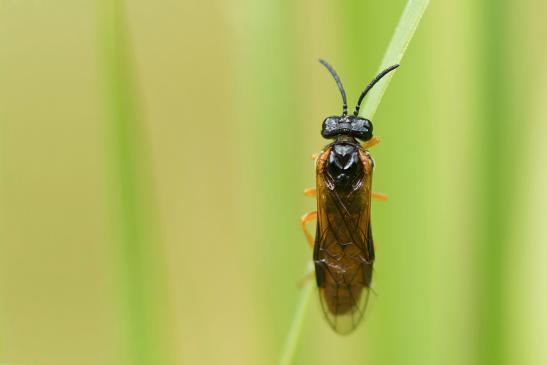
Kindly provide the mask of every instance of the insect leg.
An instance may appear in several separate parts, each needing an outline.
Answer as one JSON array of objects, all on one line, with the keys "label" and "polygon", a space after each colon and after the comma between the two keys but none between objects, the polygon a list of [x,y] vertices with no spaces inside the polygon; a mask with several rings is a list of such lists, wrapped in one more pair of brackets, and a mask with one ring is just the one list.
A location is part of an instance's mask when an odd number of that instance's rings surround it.
[{"label": "insect leg", "polygon": [[306,225],[317,217],[317,211],[312,211],[314,212],[309,212],[303,215],[300,220],[300,223],[304,233],[308,241],[310,246],[313,247],[314,245],[314,239],[308,230]]},{"label": "insect leg", "polygon": [[388,199],[388,195],[383,193],[373,192],[372,193],[372,198],[379,201],[387,201]]},{"label": "insect leg", "polygon": [[363,144],[363,148],[368,150],[368,149],[377,145],[380,143],[380,138],[376,136],[374,136],[368,141]]},{"label": "insect leg", "polygon": [[307,196],[312,197],[316,196],[316,188],[306,188],[304,191],[304,195]]}]

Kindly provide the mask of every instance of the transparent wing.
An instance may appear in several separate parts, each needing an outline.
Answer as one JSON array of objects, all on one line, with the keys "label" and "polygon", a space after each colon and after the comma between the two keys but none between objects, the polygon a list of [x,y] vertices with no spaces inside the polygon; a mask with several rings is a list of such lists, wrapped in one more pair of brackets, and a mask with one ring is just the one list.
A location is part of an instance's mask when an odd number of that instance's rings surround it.
[{"label": "transparent wing", "polygon": [[338,333],[345,334],[354,330],[362,319],[368,304],[371,292],[370,286],[372,281],[373,267],[373,262],[366,259],[362,249],[355,244],[350,242],[342,243],[336,239],[336,233],[330,229],[322,234],[322,244],[318,246],[315,264],[321,305],[325,316],[331,327]]},{"label": "transparent wing", "polygon": [[[361,321],[364,315],[370,299],[371,293],[370,287],[358,282],[351,283],[341,283],[329,284],[319,288],[319,295],[322,308],[326,319],[330,326],[337,332],[341,334],[346,334],[352,332],[358,325]],[[363,274],[359,270],[358,275]],[[373,265],[364,264],[369,267]]]},{"label": "transparent wing", "polygon": [[363,317],[370,297],[370,287],[372,279],[374,256],[374,250],[372,234],[370,224],[370,191],[372,172],[372,165],[365,155],[362,161],[367,172],[362,184],[353,191],[344,193],[329,189],[319,165],[317,178],[318,204],[318,222],[314,254],[315,267],[320,299],[323,311],[328,322],[335,331],[342,334],[348,333],[355,329]]}]

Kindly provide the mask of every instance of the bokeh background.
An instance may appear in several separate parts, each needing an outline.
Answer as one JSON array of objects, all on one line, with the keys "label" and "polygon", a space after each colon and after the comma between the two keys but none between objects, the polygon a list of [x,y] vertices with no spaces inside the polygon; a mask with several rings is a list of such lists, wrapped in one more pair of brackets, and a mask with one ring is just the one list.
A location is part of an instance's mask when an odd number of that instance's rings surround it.
[{"label": "bokeh background", "polygon": [[[375,74],[406,1],[282,1],[220,0],[216,1],[0,0],[0,363],[57,365],[126,364],[276,364],[300,293],[296,286],[312,256],[298,225],[298,218],[315,204],[301,193],[315,182],[311,155],[325,144],[319,133],[323,117],[340,111],[340,97],[332,79],[316,60],[322,56],[331,62],[341,75],[351,102]],[[373,224],[378,248],[375,282],[377,296],[364,324],[348,338],[335,335],[323,320],[316,298],[309,307],[295,364],[547,364],[547,169],[547,134],[546,3],[534,0],[509,1],[487,0],[437,1],[433,0],[374,119],[376,133],[384,141],[372,151],[376,161],[374,189],[391,195],[389,202],[373,204]]]}]

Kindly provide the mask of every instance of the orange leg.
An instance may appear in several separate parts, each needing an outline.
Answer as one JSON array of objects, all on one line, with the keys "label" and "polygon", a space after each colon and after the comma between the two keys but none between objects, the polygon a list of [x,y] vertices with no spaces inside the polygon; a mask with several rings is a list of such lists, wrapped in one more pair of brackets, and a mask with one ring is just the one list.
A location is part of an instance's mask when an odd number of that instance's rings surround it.
[{"label": "orange leg", "polygon": [[368,150],[369,149],[379,144],[380,142],[380,138],[376,136],[374,136],[368,141],[363,144],[363,148]]},{"label": "orange leg", "polygon": [[307,224],[317,218],[317,213],[318,212],[314,211],[313,212],[309,212],[305,214],[301,217],[300,222],[301,226],[311,248],[312,247],[313,249],[314,243],[314,239],[312,235],[310,233],[307,228]]},{"label": "orange leg", "polygon": [[380,201],[387,201],[388,199],[388,195],[383,193],[373,192],[372,195],[372,199],[374,199]]},{"label": "orange leg", "polygon": [[307,196],[312,197],[316,196],[316,189],[314,188],[306,188],[304,191],[304,195]]}]

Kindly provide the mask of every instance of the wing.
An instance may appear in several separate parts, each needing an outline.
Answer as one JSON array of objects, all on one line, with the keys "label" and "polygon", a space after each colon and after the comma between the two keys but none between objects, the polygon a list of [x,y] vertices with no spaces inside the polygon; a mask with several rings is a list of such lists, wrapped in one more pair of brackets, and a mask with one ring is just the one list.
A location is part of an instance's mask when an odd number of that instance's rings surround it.
[{"label": "wing", "polygon": [[330,151],[326,149],[319,158],[317,164],[317,188],[318,210],[317,232],[314,250],[314,260],[317,280],[322,308],[327,320],[333,329],[339,333],[348,333],[355,329],[363,316],[369,299],[374,259],[374,249],[370,223],[370,208],[372,173],[373,165],[372,160],[366,151],[360,151],[360,159],[363,166],[364,175],[357,185],[349,191],[338,191],[334,185],[330,182],[325,172],[324,165]]}]

